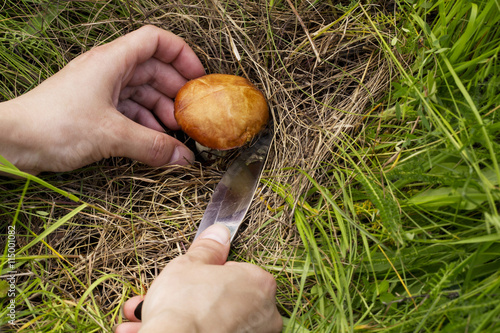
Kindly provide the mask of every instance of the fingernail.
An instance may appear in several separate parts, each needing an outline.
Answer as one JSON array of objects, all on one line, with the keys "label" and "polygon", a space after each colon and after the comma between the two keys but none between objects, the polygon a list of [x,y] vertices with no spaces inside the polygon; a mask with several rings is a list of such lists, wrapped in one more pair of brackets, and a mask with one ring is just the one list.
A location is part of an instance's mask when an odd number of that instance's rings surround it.
[{"label": "fingernail", "polygon": [[141,320],[142,318],[142,309],[143,301],[141,301],[137,306],[134,311],[134,315],[137,319]]},{"label": "fingernail", "polygon": [[190,150],[183,146],[179,145],[175,147],[175,148],[170,159],[169,164],[187,165],[188,164],[192,163],[194,160],[194,154]]},{"label": "fingernail", "polygon": [[214,224],[205,230],[200,236],[201,239],[211,239],[223,245],[225,245],[229,243],[230,237],[230,230],[225,226],[221,224]]}]

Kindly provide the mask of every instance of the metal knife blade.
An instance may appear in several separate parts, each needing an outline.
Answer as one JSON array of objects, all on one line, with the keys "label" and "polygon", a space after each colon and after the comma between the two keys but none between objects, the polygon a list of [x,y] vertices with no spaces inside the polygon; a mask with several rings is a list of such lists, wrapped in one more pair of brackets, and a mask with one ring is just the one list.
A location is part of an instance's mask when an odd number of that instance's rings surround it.
[{"label": "metal knife blade", "polygon": [[252,145],[247,149],[241,153],[239,157],[233,162],[226,172],[217,186],[203,216],[196,234],[195,239],[207,228],[215,223],[219,223],[223,224],[229,228],[231,235],[230,241],[232,241],[250,206],[264,166],[272,139],[272,131],[270,130],[262,136]]}]

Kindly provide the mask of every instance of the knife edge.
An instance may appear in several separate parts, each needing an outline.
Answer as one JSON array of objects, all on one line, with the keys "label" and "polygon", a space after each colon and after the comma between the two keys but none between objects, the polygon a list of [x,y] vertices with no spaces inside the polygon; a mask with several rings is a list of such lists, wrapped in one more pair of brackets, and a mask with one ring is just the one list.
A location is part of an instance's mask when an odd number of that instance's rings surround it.
[{"label": "knife edge", "polygon": [[195,239],[206,229],[210,226],[217,223],[223,224],[229,229],[231,234],[230,241],[232,242],[244,218],[250,207],[262,173],[265,164],[267,160],[269,149],[273,139],[272,131],[270,130],[257,140],[251,146],[244,150],[229,167],[219,183],[216,187],[198,228]]}]

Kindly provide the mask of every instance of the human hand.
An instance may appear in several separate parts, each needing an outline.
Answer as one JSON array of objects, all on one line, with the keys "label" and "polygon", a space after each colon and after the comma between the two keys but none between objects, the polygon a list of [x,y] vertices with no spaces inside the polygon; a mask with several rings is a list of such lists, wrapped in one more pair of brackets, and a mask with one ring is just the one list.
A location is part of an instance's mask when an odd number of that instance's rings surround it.
[{"label": "human hand", "polygon": [[197,240],[193,242],[187,253],[171,261],[155,280],[144,299],[142,310],[142,323],[137,319],[134,313],[137,306],[143,299],[139,296],[133,297],[124,304],[123,310],[125,317],[132,321],[118,325],[114,333],[159,332],[281,332],[282,321],[275,304],[276,283],[273,276],[256,266],[248,263],[226,262],[230,246],[228,229],[221,225],[214,225],[203,232]]},{"label": "human hand", "polygon": [[29,92],[17,98],[0,104],[0,154],[22,170],[34,174],[44,171],[69,171],[111,156],[129,157],[152,166],[159,166],[167,164],[187,164],[193,161],[194,154],[179,141],[165,134],[152,112],[169,128],[177,131],[179,127],[173,115],[173,99],[178,91],[188,80],[204,75],[203,66],[191,48],[178,36],[154,26],[145,26],[110,43],[95,48],[77,57],[60,71]]}]

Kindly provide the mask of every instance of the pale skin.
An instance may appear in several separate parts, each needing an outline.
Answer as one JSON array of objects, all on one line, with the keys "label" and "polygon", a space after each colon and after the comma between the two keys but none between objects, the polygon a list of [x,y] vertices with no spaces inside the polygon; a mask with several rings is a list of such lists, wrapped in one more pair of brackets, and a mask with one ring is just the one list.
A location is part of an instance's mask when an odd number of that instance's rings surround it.
[{"label": "pale skin", "polygon": [[[179,130],[173,114],[173,100],[178,90],[189,80],[205,74],[203,67],[193,50],[179,37],[156,27],[146,26],[105,45],[98,47],[77,57],[59,72],[22,96],[0,104],[0,154],[21,170],[30,173],[70,171],[111,156],[128,157],[152,166],[175,164],[185,165],[193,162],[195,156],[184,144],[165,133],[153,114],[169,129]],[[154,332],[280,332],[282,324],[275,302],[276,283],[271,275],[255,265],[226,261],[229,250],[229,233],[226,227],[215,225],[208,229],[192,244],[187,253],[171,261],[155,280],[145,296],[133,297],[124,303],[123,314],[130,321],[114,327],[116,333]],[[142,321],[135,318],[134,311],[143,298]]]}]

